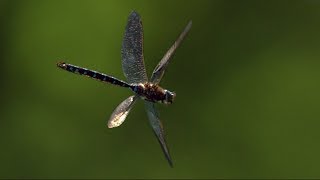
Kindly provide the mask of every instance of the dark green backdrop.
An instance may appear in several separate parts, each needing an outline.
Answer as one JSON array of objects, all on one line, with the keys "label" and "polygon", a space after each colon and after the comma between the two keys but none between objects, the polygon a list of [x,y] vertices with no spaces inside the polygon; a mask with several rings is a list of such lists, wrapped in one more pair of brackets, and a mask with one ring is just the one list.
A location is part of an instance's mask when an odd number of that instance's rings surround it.
[{"label": "dark green backdrop", "polygon": [[[47,0],[28,0],[22,1],[0,0],[1,109],[0,120],[0,178],[320,178],[320,109],[320,2],[315,0],[297,1],[179,1],[163,0],[159,1]],[[108,129],[106,123],[114,108],[132,92],[57,69],[55,64],[60,60],[104,72],[124,80],[121,67],[120,48],[128,14],[135,8],[143,18],[145,62],[149,74],[191,18],[193,27],[171,62],[161,85],[178,93],[174,105],[158,105],[162,118],[175,167],[169,167],[151,130],[142,103],[137,103],[122,126],[114,129]]]}]

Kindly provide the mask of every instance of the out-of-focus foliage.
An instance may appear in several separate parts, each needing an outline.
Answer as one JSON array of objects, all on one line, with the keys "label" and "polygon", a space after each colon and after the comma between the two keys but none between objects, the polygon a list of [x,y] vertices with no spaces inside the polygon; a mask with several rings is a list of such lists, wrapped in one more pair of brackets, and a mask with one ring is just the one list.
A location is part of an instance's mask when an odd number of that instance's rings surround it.
[{"label": "out-of-focus foliage", "polygon": [[[22,1],[0,0],[0,11],[1,107],[0,114],[0,178],[309,178],[320,178],[320,131],[320,4],[317,0],[294,1],[197,1],[148,1],[56,0],[28,0]],[[108,129],[106,123],[114,108],[132,92],[127,90],[98,82],[60,70],[54,65],[60,60],[106,73],[125,80],[121,67],[120,49],[127,17],[132,10],[138,11],[143,18],[145,62],[149,74],[191,18],[194,26],[172,60],[161,85],[177,93],[176,102],[171,106],[158,105],[162,118],[175,168],[170,168],[150,127],[142,103],[138,102],[122,126],[114,129]]]}]

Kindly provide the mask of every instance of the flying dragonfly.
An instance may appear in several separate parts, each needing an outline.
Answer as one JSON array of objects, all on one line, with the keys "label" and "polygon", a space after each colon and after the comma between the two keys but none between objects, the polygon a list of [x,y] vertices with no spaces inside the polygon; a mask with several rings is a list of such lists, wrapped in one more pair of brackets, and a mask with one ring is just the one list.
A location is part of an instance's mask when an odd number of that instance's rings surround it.
[{"label": "flying dragonfly", "polygon": [[119,104],[112,114],[107,124],[109,128],[119,127],[125,120],[134,104],[139,99],[143,99],[150,124],[160,144],[165,156],[168,161],[170,166],[173,167],[172,160],[165,140],[163,127],[159,117],[159,113],[155,107],[155,103],[172,104],[176,95],[175,93],[159,86],[161,80],[172,56],[177,48],[185,37],[192,26],[192,21],[190,21],[174,43],[169,49],[160,61],[153,71],[151,78],[148,81],[148,79],[144,63],[143,48],[143,29],[140,15],[136,12],[132,11],[129,16],[125,31],[121,49],[122,63],[122,68],[127,81],[126,82],[106,74],[62,62],[57,63],[58,67],[70,72],[90,77],[100,81],[113,84],[122,87],[130,88],[135,94],[129,97]]}]

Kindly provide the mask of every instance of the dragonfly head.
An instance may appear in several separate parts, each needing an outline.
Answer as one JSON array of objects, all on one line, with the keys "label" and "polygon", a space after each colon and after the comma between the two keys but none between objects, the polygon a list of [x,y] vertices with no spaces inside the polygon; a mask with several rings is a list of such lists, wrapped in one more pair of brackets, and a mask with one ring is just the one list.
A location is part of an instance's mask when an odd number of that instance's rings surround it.
[{"label": "dragonfly head", "polygon": [[172,104],[175,98],[176,94],[175,93],[168,90],[165,90],[165,98],[164,103],[167,104]]}]

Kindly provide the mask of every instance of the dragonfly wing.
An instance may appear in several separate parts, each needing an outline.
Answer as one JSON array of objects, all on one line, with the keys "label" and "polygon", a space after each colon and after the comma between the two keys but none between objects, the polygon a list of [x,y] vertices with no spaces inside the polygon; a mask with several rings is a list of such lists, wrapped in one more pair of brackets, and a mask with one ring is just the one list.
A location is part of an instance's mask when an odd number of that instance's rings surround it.
[{"label": "dragonfly wing", "polygon": [[133,105],[138,98],[137,96],[131,96],[119,104],[112,114],[108,122],[108,127],[111,128],[117,127],[121,125],[125,120],[131,109]]},{"label": "dragonfly wing", "polygon": [[166,69],[170,59],[179,45],[180,45],[182,41],[185,37],[189,31],[192,25],[192,21],[190,21],[178,38],[166,53],[159,63],[158,64],[154,70],[152,74],[151,81],[153,83],[157,84],[160,82],[163,75]]},{"label": "dragonfly wing", "polygon": [[147,82],[148,80],[144,63],[143,50],[143,28],[140,16],[137,12],[134,11],[129,15],[127,25],[125,31],[121,52],[122,58],[122,67],[124,74],[126,77],[129,83],[136,83]]},{"label": "dragonfly wing", "polygon": [[173,164],[171,158],[164,136],[164,132],[162,124],[159,118],[158,112],[157,111],[155,107],[155,104],[151,102],[145,101],[145,105],[146,109],[150,124],[151,125],[156,136],[158,140],[165,155],[165,156],[169,163],[172,168],[173,166]]}]

